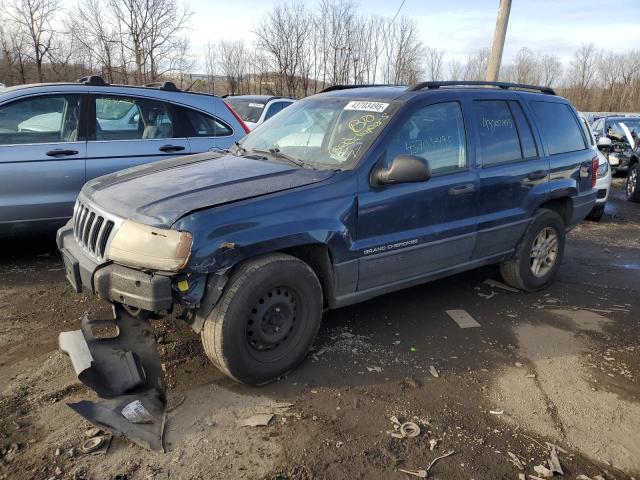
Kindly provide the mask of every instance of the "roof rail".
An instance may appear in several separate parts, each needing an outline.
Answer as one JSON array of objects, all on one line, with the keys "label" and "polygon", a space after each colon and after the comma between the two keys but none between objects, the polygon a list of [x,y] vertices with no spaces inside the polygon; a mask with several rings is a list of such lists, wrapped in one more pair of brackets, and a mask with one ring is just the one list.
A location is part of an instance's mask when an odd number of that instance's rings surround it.
[{"label": "roof rail", "polygon": [[504,82],[480,81],[429,81],[416,84],[407,88],[408,91],[418,91],[425,88],[432,89],[437,89],[441,87],[466,86],[485,86],[496,87],[501,89],[530,90],[552,95],[556,95],[555,91],[550,87]]},{"label": "roof rail", "polygon": [[171,91],[180,91],[175,84],[175,83],[168,81],[164,81],[166,82],[153,82],[144,84],[143,86],[149,88],[156,88],[160,90]]},{"label": "roof rail", "polygon": [[91,75],[80,78],[76,82],[81,83],[85,85],[96,86],[106,86],[110,85],[100,76],[96,75]]},{"label": "roof rail", "polygon": [[327,87],[318,93],[323,93],[340,90],[352,89],[356,88],[377,87],[382,87],[397,86],[399,85],[387,84],[355,84],[351,85],[334,85]]}]

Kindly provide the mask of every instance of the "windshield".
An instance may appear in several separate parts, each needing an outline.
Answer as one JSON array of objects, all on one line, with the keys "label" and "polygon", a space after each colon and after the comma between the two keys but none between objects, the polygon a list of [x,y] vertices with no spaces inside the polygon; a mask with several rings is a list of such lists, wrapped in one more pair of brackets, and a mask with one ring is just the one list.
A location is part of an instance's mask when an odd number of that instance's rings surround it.
[{"label": "windshield", "polygon": [[626,140],[626,136],[622,124],[624,124],[628,128],[631,133],[635,132],[636,134],[640,134],[640,118],[629,117],[629,118],[619,119],[615,120],[608,124],[607,130],[607,134],[616,138],[620,140]]},{"label": "windshield", "polygon": [[240,144],[249,154],[252,150],[264,151],[275,150],[283,154],[315,167],[326,168],[349,168],[355,164],[381,132],[397,109],[396,105],[392,103],[373,101],[353,101],[349,99],[324,97],[300,101],[287,108],[286,114],[278,115],[261,125],[243,139]]},{"label": "windshield", "polygon": [[243,121],[248,122],[257,123],[264,109],[265,105],[263,102],[254,100],[237,98],[227,97],[225,101],[242,119]]}]

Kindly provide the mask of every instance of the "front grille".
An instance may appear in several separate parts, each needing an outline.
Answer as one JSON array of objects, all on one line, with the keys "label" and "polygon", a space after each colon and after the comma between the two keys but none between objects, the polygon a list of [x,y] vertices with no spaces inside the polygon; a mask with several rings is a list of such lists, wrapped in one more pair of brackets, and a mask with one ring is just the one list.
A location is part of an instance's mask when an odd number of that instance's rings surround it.
[{"label": "front grille", "polygon": [[74,237],[83,250],[98,261],[103,261],[109,244],[121,221],[105,213],[83,201],[78,200],[75,206],[73,220],[73,225]]}]

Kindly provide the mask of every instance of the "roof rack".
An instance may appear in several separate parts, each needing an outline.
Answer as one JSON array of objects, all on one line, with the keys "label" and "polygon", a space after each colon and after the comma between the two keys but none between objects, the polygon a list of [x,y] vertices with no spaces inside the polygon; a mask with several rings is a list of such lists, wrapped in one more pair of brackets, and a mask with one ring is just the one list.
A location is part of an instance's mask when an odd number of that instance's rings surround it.
[{"label": "roof rack", "polygon": [[96,75],[91,75],[80,78],[76,82],[81,83],[85,85],[96,86],[106,86],[110,85],[100,76]]},{"label": "roof rack", "polygon": [[437,89],[441,87],[468,86],[485,86],[496,87],[501,89],[528,90],[552,95],[556,95],[555,91],[550,87],[539,86],[524,84],[504,82],[478,81],[428,81],[415,84],[407,89],[409,91],[418,91],[425,88],[432,89]]},{"label": "roof rack", "polygon": [[319,93],[323,93],[340,90],[352,89],[356,88],[377,87],[382,87],[397,86],[399,85],[387,84],[355,84],[351,85],[333,85],[326,88],[320,91]]},{"label": "roof rack", "polygon": [[164,81],[166,82],[155,82],[147,83],[142,86],[150,88],[156,88],[160,90],[171,91],[180,91],[175,84],[175,83],[168,81]]}]

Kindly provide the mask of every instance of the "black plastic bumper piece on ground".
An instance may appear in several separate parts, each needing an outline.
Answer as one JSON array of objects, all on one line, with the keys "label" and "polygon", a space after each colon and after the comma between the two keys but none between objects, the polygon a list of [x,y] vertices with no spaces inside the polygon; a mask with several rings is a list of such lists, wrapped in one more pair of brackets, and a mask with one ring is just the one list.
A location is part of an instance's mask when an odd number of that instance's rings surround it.
[{"label": "black plastic bumper piece on ground", "polygon": [[[157,451],[164,451],[162,441],[165,419],[165,400],[162,371],[152,328],[148,320],[132,316],[119,306],[114,306],[114,319],[102,320],[91,320],[86,316],[82,321],[81,330],[61,333],[59,337],[60,350],[69,355],[78,378],[97,393],[100,398],[97,402],[85,401],[69,404],[72,409],[97,426],[107,429],[118,435],[124,435],[140,446]],[[96,332],[117,332],[107,338],[103,335],[96,336]]]}]

